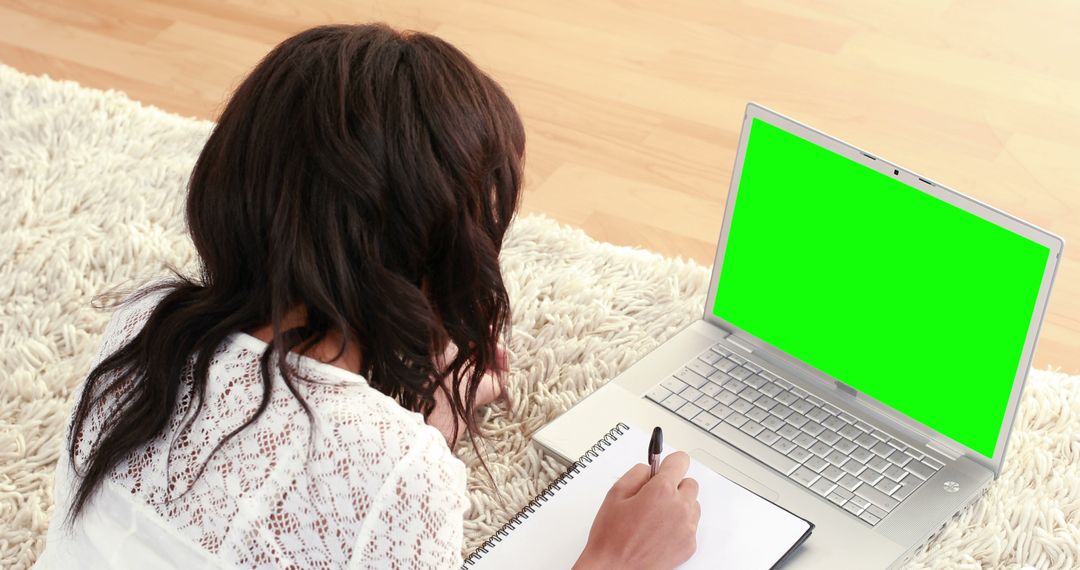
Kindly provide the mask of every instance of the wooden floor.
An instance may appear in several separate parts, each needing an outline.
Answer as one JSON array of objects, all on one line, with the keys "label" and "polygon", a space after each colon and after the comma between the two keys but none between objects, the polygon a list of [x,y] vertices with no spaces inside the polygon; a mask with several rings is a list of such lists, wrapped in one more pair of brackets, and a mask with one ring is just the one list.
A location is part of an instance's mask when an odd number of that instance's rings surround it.
[{"label": "wooden floor", "polygon": [[711,0],[374,1],[304,0],[0,0],[0,61],[21,70],[124,91],[134,98],[186,116],[215,119],[232,88],[274,44],[314,24],[382,20],[395,26],[436,33],[463,49],[507,88],[525,118],[529,140],[525,212],[542,212],[583,229],[600,240],[636,245],[710,264],[719,230],[744,104],[752,99],[1065,237],[1068,245],[1036,356],[1036,366],[1080,371],[1080,59],[1080,3],[1072,1],[936,0],[870,4],[849,0],[749,0],[734,2]]}]

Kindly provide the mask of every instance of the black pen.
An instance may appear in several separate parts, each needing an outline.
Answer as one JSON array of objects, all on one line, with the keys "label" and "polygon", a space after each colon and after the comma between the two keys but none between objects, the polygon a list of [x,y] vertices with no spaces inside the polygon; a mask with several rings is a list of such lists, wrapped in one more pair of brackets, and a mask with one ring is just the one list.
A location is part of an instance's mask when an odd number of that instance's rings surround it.
[{"label": "black pen", "polygon": [[659,461],[663,448],[663,435],[662,430],[659,426],[654,428],[648,450],[648,460],[650,468],[650,478],[657,474],[659,467]]}]

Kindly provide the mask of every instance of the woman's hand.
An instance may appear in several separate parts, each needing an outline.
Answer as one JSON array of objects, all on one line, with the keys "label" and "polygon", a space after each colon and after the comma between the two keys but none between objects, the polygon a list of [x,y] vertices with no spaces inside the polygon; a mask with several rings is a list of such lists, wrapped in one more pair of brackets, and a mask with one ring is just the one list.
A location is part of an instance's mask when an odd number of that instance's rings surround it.
[{"label": "woman's hand", "polygon": [[[503,384],[508,373],[508,362],[504,347],[500,343],[497,347],[497,364],[498,370],[489,370],[484,376],[477,390],[475,407],[486,406],[501,396],[505,388]],[[427,419],[428,424],[440,430],[446,438],[449,445],[453,447],[465,431],[464,421],[459,418],[456,433],[454,429],[453,414],[446,392],[436,389],[435,396],[436,404],[434,409]],[[443,354],[440,366],[452,360],[457,352],[457,347],[451,342]],[[461,397],[464,398],[466,388],[463,384],[460,388]]]},{"label": "woman's hand", "polygon": [[648,466],[639,464],[630,469],[609,491],[594,520],[586,546],[573,570],[612,569],[629,568],[655,570],[669,570],[688,560],[696,550],[696,535],[700,514],[700,506],[697,501],[698,485],[694,479],[684,478],[690,463],[689,454],[677,452],[666,457],[656,476],[650,479]]}]

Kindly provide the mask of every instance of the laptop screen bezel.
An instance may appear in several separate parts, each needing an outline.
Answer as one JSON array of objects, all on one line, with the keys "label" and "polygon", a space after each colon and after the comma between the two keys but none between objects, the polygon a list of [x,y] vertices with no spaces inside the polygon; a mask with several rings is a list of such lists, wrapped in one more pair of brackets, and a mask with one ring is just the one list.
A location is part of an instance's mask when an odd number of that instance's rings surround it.
[{"label": "laptop screen bezel", "polygon": [[[794,368],[804,376],[827,385],[833,383],[842,386],[858,400],[870,404],[873,410],[907,429],[909,433],[927,441],[946,442],[950,447],[961,450],[969,457],[993,470],[995,477],[1001,472],[1009,437],[1046,310],[1049,296],[1064,245],[1060,237],[911,171],[754,103],[749,103],[746,109],[728,193],[703,319],[731,333],[733,338]],[[751,126],[754,119],[758,119],[895,179],[918,191],[928,194],[1047,247],[1050,251],[1024,346],[993,456],[988,457],[871,397],[854,389],[826,373],[771,345],[714,314],[716,295],[725,252]]]}]

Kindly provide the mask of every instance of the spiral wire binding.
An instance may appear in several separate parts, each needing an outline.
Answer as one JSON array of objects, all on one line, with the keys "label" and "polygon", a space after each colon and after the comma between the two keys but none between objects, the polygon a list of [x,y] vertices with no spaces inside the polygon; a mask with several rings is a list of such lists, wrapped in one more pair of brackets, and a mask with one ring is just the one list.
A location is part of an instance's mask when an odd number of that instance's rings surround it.
[{"label": "spiral wire binding", "polygon": [[600,453],[614,444],[629,428],[627,424],[620,422],[589,449],[576,461],[571,463],[567,470],[559,476],[541,491],[520,510],[510,517],[508,521],[472,552],[464,561],[462,569],[474,566],[498,543],[499,543],[533,514],[569,481],[574,479],[577,474],[599,457]]}]

